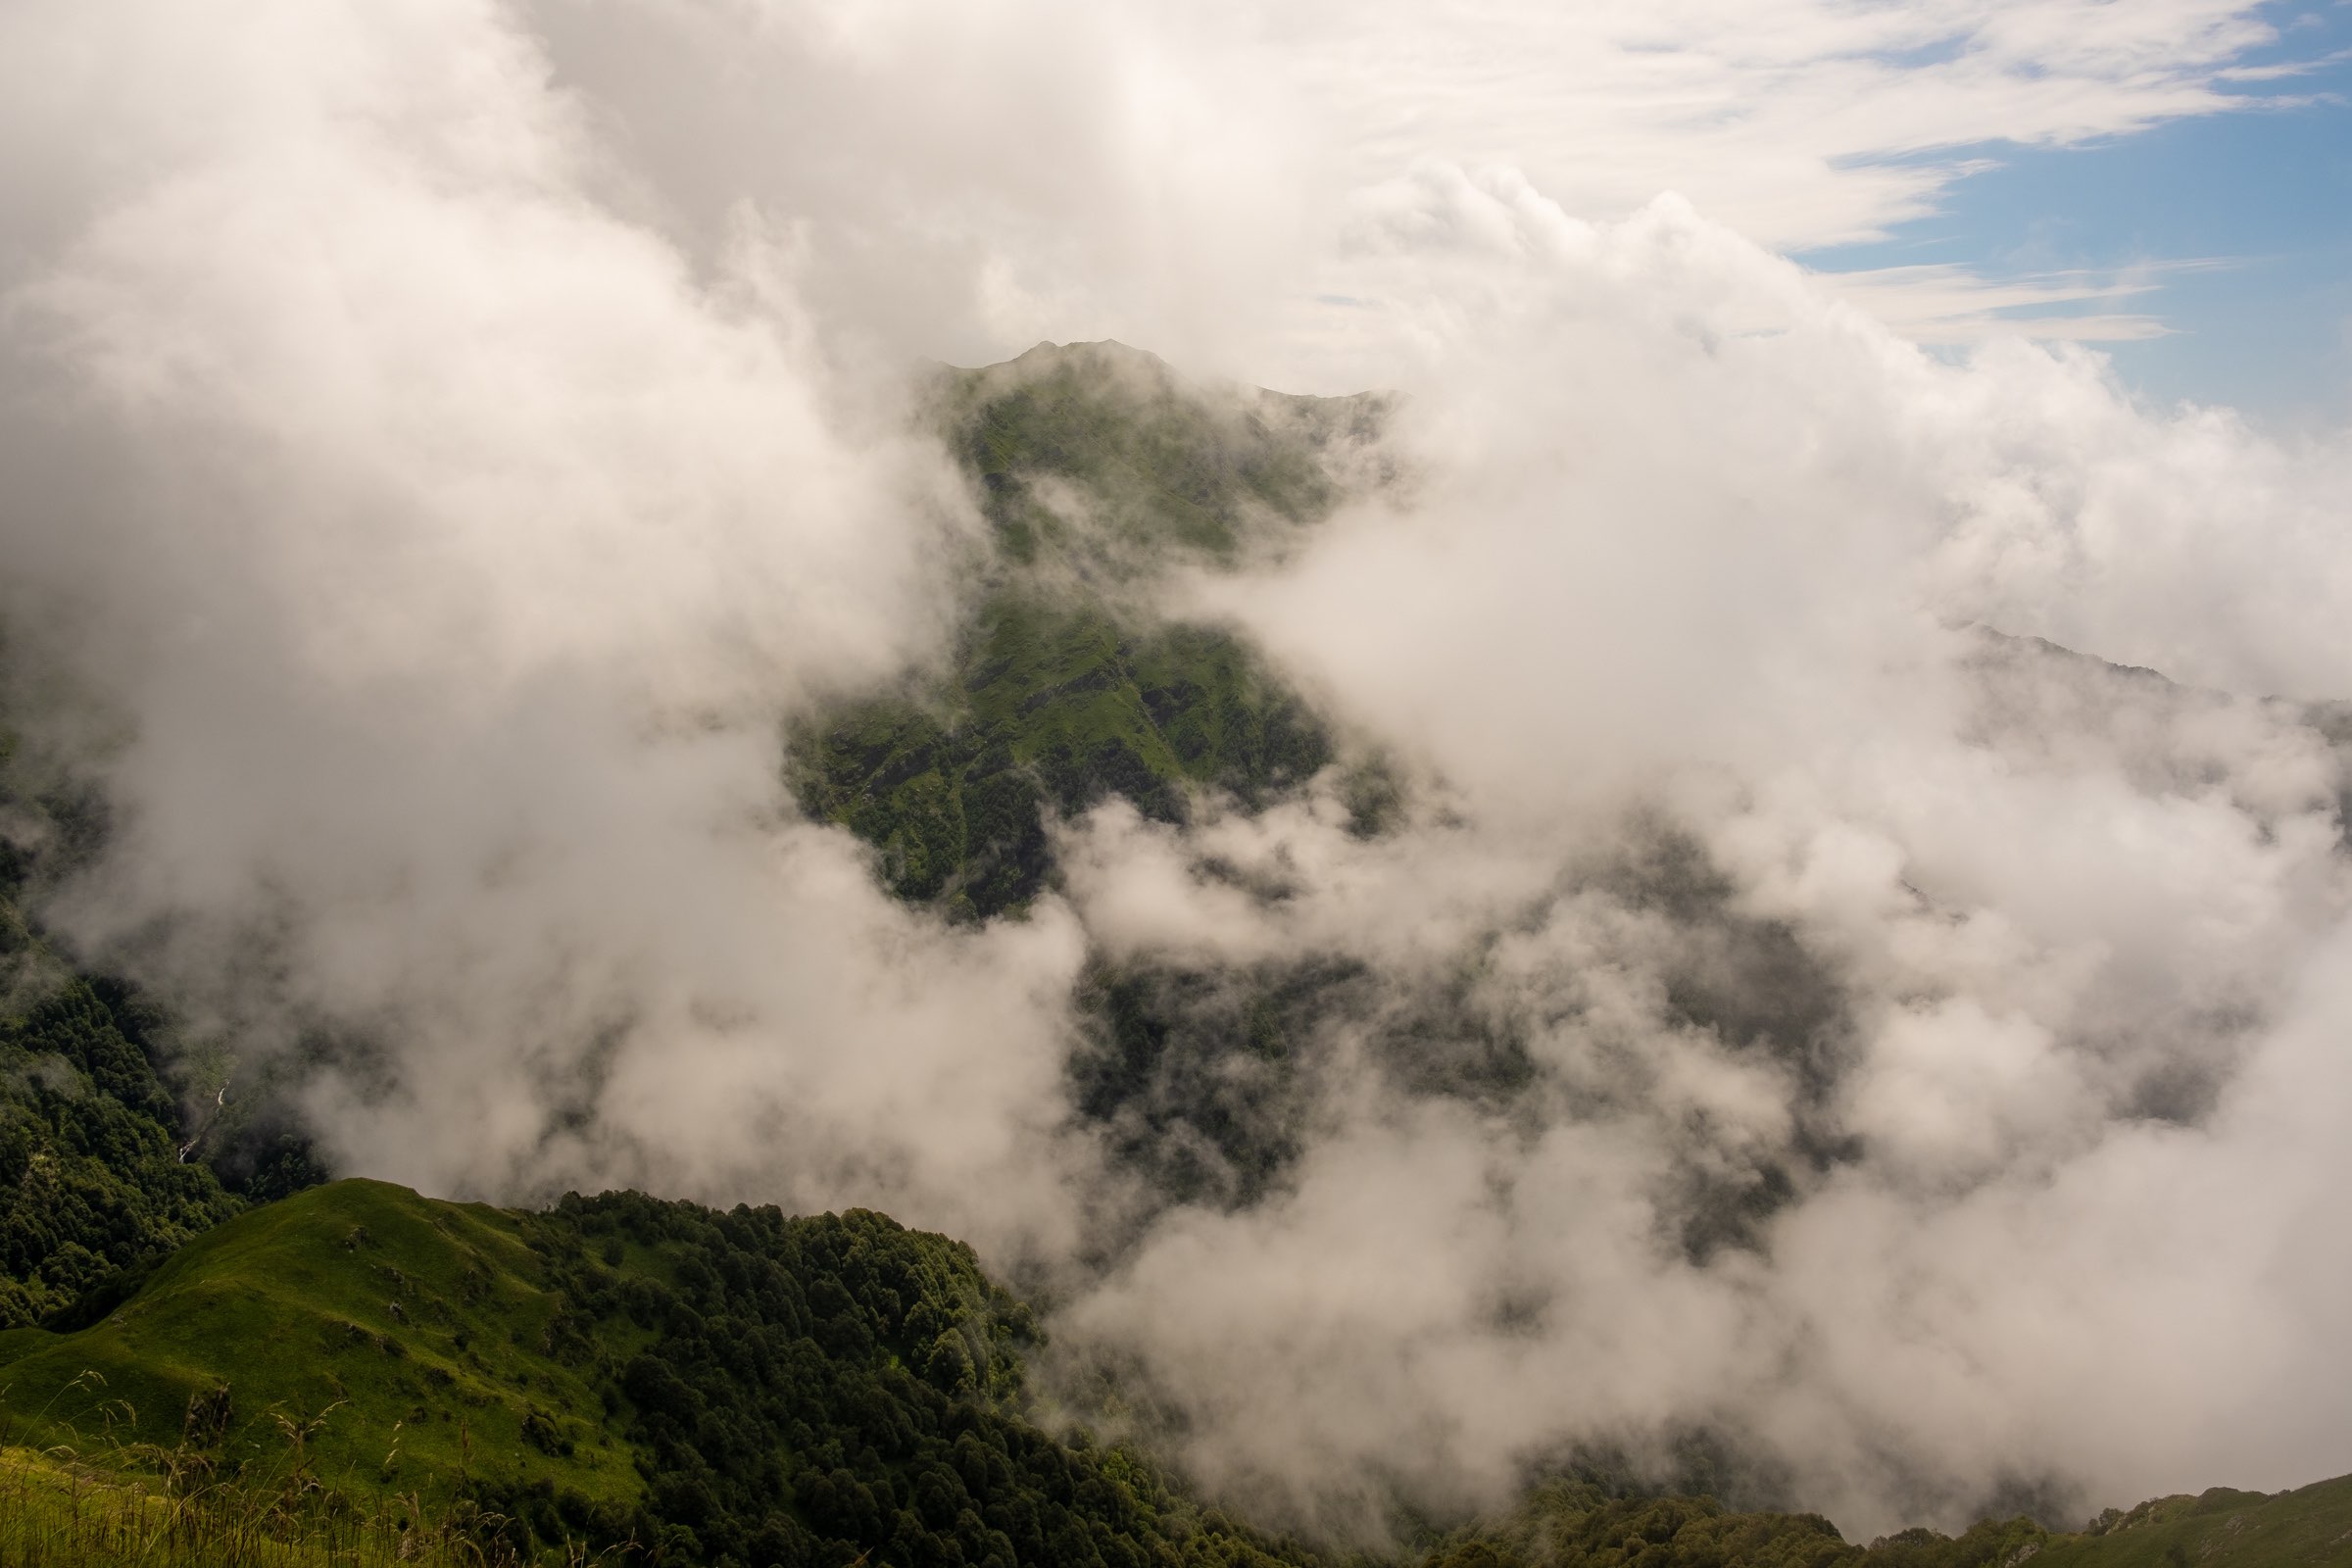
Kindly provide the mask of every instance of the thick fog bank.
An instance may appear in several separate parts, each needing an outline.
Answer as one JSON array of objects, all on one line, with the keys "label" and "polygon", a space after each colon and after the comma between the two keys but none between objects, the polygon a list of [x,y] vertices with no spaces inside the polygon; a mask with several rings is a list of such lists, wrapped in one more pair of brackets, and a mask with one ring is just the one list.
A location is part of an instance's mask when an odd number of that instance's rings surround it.
[{"label": "thick fog bank", "polygon": [[[1590,224],[1514,172],[1415,161],[1332,199],[1328,226],[1266,227],[1265,172],[1324,168],[1323,149],[1201,144],[1162,189],[1163,130],[1214,99],[1213,51],[1046,103],[1001,145],[1122,126],[1084,174],[1126,206],[1042,196],[924,121],[893,138],[855,115],[789,205],[724,207],[707,251],[611,102],[572,91],[551,48],[511,9],[453,0],[397,11],[285,3],[202,22],[168,6],[18,6],[2,24],[1,578],[19,727],[104,784],[114,835],[41,912],[82,956],[131,971],[236,1060],[229,1089],[287,1083],[339,1169],[511,1201],[610,1185],[804,1209],[863,1204],[962,1236],[1051,1300],[1070,1396],[1109,1369],[1129,1414],[1218,1492],[1310,1525],[1361,1535],[1396,1500],[1442,1509],[1502,1502],[1533,1458],[1606,1449],[1659,1478],[1700,1434],[1761,1494],[1830,1512],[1853,1535],[2030,1496],[2069,1510],[2211,1485],[2280,1487],[2352,1468],[2343,1401],[2352,1251],[2333,1213],[2351,1176],[2345,727],[2308,700],[2352,696],[2352,448],[2274,444],[2224,411],[2137,408],[2092,355],[2006,341],[1956,361],[1929,356],[1676,197]],[[1132,291],[1137,337],[1228,314],[1218,356],[1362,370],[1400,390],[1395,471],[1272,564],[1159,583],[1159,612],[1241,625],[1355,750],[1388,758],[1402,804],[1370,833],[1340,768],[1255,813],[1204,797],[1176,824],[1113,800],[1049,827],[1060,878],[1022,917],[962,926],[886,896],[862,845],[799,813],[781,779],[783,724],[939,659],[987,538],[949,454],[921,430],[890,320],[909,279],[860,270],[880,250],[1004,327]],[[829,40],[908,94],[938,62],[890,27]],[[1099,1104],[1108,987],[1160,1030]],[[1358,337],[1291,309],[1292,289],[1366,305]],[[1137,70],[1133,28],[1105,24],[1067,55]]]},{"label": "thick fog bank", "polygon": [[[2012,346],[1939,363],[1816,294],[1799,273],[1669,203],[1600,229],[1571,221],[1523,187],[1425,171],[1369,202],[1363,251],[1394,266],[1431,229],[1451,236],[1441,266],[1488,282],[1454,289],[1405,440],[1425,454],[1409,506],[1344,516],[1289,570],[1205,589],[1323,694],[1425,769],[1424,808],[1410,827],[1364,845],[1312,804],[1179,835],[1102,812],[1079,835],[1071,898],[1092,929],[1186,963],[1353,956],[1378,980],[1366,1001],[1323,1020],[1335,1067],[1291,1183],[1245,1212],[1173,1215],[1078,1316],[1160,1370],[1180,1406],[1215,1412],[1200,1460],[1236,1480],[1303,1463],[1378,1479],[1450,1466],[1486,1485],[1565,1430],[1635,1446],[1678,1426],[1735,1432],[1850,1528],[2029,1496],[2057,1507],[2260,1472],[2274,1485],[2342,1467],[2351,1438],[2325,1393],[2346,1370],[2323,1326],[2352,1277],[2323,1215],[2341,1179],[2346,750],[2328,711],[2236,693],[2329,694],[2352,677],[2329,621],[2352,597],[2343,449],[2281,452],[2220,414],[2136,411],[2087,358]],[[1989,622],[2212,683],[2200,690],[1982,630]],[[1207,866],[1239,866],[1281,891],[1246,906]],[[1416,1093],[1434,1059],[1476,1087]]]}]

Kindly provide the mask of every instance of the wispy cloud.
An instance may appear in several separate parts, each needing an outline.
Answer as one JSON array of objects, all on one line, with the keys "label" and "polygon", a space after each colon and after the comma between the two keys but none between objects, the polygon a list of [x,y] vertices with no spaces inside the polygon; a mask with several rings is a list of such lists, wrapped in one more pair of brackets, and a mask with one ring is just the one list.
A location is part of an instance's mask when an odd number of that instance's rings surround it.
[{"label": "wispy cloud", "polygon": [[[1258,334],[1266,319],[1250,305],[1298,290],[1361,192],[1423,161],[1513,169],[1574,218],[1618,218],[1670,191],[1766,246],[1793,253],[1874,239],[1934,211],[1950,184],[1983,167],[1986,144],[2066,145],[2250,106],[2227,76],[2278,36],[2260,0],[2034,0],[1860,7],[1827,0],[1566,5],[1505,0],[1439,11],[1405,0],[1316,1],[1282,7],[1013,0],[977,12],[899,0],[833,16],[767,0],[686,14],[640,6],[535,6],[561,83],[584,95],[619,133],[608,149],[653,193],[650,215],[684,231],[720,233],[728,204],[744,198],[786,212],[808,242],[803,282],[832,319],[860,318],[877,335],[970,363],[1056,334],[1185,344],[1211,360]],[[1207,313],[1185,303],[1207,292],[1224,303]]]},{"label": "wispy cloud", "polygon": [[2053,307],[2096,306],[2153,295],[2173,276],[2227,269],[2239,264],[2228,259],[2197,259],[2146,264],[2123,270],[2070,270],[1989,277],[1958,264],[1931,264],[1818,273],[1822,286],[1864,309],[1907,338],[1929,344],[1971,344],[2000,337],[2089,343],[2142,341],[2173,331],[2156,313]]},{"label": "wispy cloud", "polygon": [[[251,0],[228,21],[169,1],[30,0],[0,10],[0,445],[11,658],[51,661],[122,716],[90,765],[120,810],[111,856],[48,912],[258,1053],[314,1024],[371,1053],[322,1065],[310,1108],[350,1168],[502,1199],[620,1181],[719,1200],[886,1206],[1052,1277],[1063,1322],[1165,1387],[1211,1478],[1316,1502],[1500,1495],[1530,1454],[1705,1428],[1738,1436],[1849,1527],[1961,1510],[2018,1475],[2071,1477],[2114,1501],[2221,1479],[2271,1486],[2347,1467],[2347,960],[2346,757],[2289,705],[2177,690],[2031,650],[2004,662],[1951,626],[1985,620],[2241,693],[2352,694],[2346,448],[2270,443],[2222,411],[2138,409],[2091,356],[2024,336],[2145,331],[2156,270],[1987,277],[1933,267],[1824,280],[1779,255],[1899,222],[1965,166],[1886,154],[2098,135],[2232,105],[2216,80],[2269,35],[2261,7],[2211,0],[1533,5],[1106,6],[1064,0],[576,6]],[[778,776],[779,717],[906,677],[946,640],[972,515],[945,453],[902,419],[906,363],[1109,331],[1284,379],[1397,386],[1412,497],[1365,498],[1281,563],[1170,602],[1250,629],[1277,668],[1411,776],[1394,832],[1351,834],[1332,779],[1256,815],[1209,800],[1183,825],[1108,808],[1048,825],[1068,878],[1022,918],[960,926],[886,897],[855,839],[798,814]],[[1141,1197],[1071,1092],[1090,963],[1328,964],[1361,983],[1307,1026],[1294,1159],[1251,1205]],[[1998,338],[1934,357],[1871,315],[1946,341]]]}]

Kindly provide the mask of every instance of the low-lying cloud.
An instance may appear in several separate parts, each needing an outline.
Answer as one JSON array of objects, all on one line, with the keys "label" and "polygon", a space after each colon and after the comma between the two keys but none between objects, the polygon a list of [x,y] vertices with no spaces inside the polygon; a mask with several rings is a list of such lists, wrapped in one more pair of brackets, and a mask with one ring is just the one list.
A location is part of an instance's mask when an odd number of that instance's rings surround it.
[{"label": "low-lying cloud", "polygon": [[[965,1236],[1053,1302],[1066,1375],[1116,1367],[1136,1417],[1218,1491],[1340,1533],[1375,1531],[1387,1505],[1496,1503],[1534,1459],[1606,1449],[1658,1472],[1702,1435],[1765,1492],[1865,1531],[2023,1497],[2069,1509],[2217,1483],[2278,1486],[2352,1467],[2338,1399],[2352,1263],[2329,1222],[2344,1168],[2345,754],[2306,701],[2352,693],[2346,447],[2285,448],[2219,410],[2150,415],[2084,354],[2005,343],[1936,359],[1677,197],[1590,223],[1519,172],[1405,159],[1239,257],[1219,247],[1329,148],[1206,146],[1166,189],[1149,180],[1214,76],[1052,99],[1010,140],[1123,126],[1081,171],[1111,211],[938,152],[930,121],[879,141],[852,105],[788,200],[681,217],[611,107],[554,79],[595,52],[594,22],[564,18],[553,56],[511,10],[455,0],[390,15],[288,3],[209,26],[166,7],[20,7],[4,39],[11,158],[0,441],[17,483],[0,520],[21,722],[102,780],[117,813],[110,848],[43,911],[84,954],[133,970],[254,1078],[305,1059],[301,1103],[343,1169],[515,1201],[610,1183],[806,1208],[864,1203]],[[1133,293],[1137,334],[1208,319],[1246,283],[1376,303],[1351,336],[1288,297],[1239,300],[1209,350],[1399,387],[1399,468],[1273,565],[1167,585],[1164,612],[1239,624],[1349,740],[1403,780],[1397,820],[1367,836],[1337,770],[1258,813],[1205,798],[1178,824],[1112,801],[1052,828],[1062,880],[1023,917],[962,927],[890,900],[853,838],[801,816],[781,782],[781,725],[939,657],[984,536],[946,453],[912,430],[893,302],[996,301],[999,332]],[[799,14],[754,20],[759,48],[844,58],[896,91],[945,70],[906,14],[815,38]],[[1079,1102],[1110,983],[1132,981],[1171,1021],[1162,1057],[1113,1103]],[[2196,45],[2100,123],[2190,108],[2243,8],[2191,18]],[[1123,23],[1066,46],[1140,71]],[[1208,71],[1217,51],[1171,33],[1164,71]]]}]

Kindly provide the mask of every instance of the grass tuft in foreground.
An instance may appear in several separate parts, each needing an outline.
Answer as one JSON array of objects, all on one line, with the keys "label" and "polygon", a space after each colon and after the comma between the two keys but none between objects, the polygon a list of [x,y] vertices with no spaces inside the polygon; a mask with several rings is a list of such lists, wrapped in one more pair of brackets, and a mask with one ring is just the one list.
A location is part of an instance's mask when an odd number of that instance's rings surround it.
[{"label": "grass tuft in foreground", "polygon": [[523,1563],[559,1563],[574,1568],[637,1560],[633,1549],[595,1554],[580,1546],[523,1556],[508,1540],[508,1521],[464,1503],[436,1516],[417,1494],[389,1494],[371,1507],[317,1483],[294,1446],[278,1471],[220,1481],[198,1454],[122,1452],[89,1462],[64,1451],[0,1448],[0,1564],[8,1568],[520,1568]]}]

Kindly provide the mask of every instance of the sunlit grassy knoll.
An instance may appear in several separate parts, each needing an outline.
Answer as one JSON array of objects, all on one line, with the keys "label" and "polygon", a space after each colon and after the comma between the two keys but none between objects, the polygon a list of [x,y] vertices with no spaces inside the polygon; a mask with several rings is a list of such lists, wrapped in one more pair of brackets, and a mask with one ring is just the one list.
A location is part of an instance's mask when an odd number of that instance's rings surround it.
[{"label": "sunlit grassy knoll", "polygon": [[430,1509],[449,1505],[470,1480],[536,1486],[615,1506],[633,1502],[642,1485],[583,1371],[590,1348],[565,1330],[560,1298],[540,1287],[540,1269],[518,1217],[486,1207],[434,1201],[386,1184],[347,1180],[231,1219],[182,1250],[132,1298],[100,1323],[73,1335],[22,1329],[0,1336],[0,1441],[94,1453],[134,1448],[201,1453],[228,1479],[269,1470],[296,1440],[318,1484],[358,1501],[414,1494]]}]

